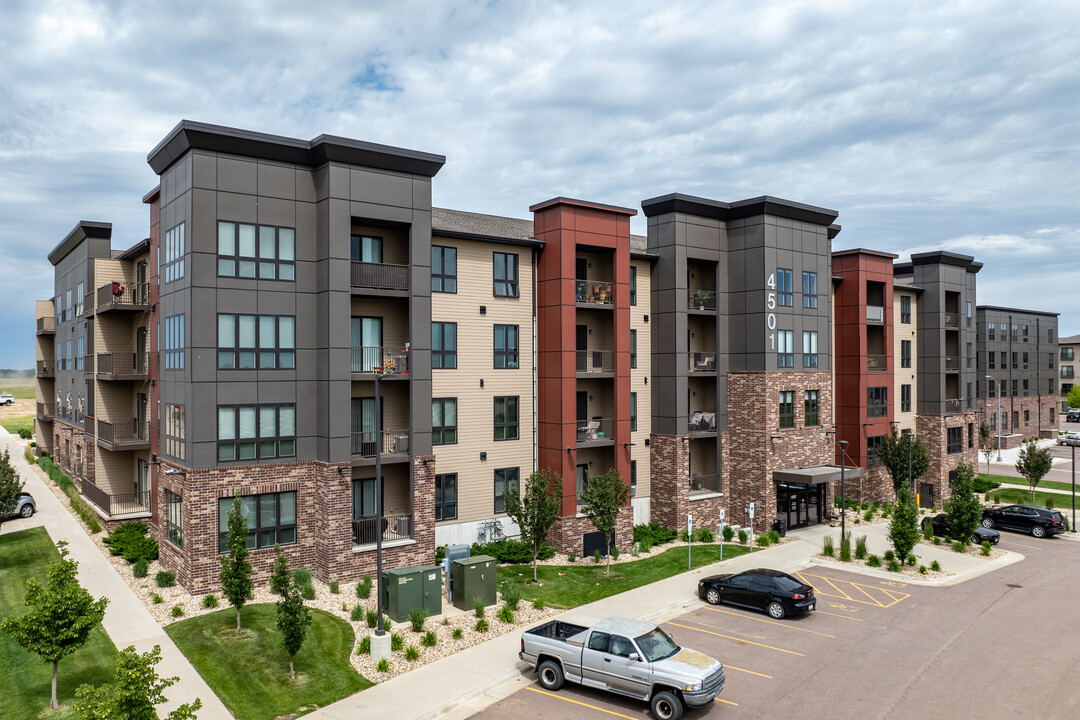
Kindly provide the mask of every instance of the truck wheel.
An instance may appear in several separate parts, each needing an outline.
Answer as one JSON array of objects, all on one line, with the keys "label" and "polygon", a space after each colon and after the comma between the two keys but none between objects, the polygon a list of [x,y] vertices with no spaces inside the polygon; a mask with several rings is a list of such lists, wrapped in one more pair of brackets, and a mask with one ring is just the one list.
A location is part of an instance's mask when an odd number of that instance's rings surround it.
[{"label": "truck wheel", "polygon": [[557,691],[563,686],[564,680],[564,676],[560,666],[556,663],[547,659],[538,666],[538,679],[541,686],[550,691]]},{"label": "truck wheel", "polygon": [[651,703],[651,709],[654,716],[658,720],[679,720],[683,714],[683,703],[675,694],[669,691],[661,691],[653,696]]}]

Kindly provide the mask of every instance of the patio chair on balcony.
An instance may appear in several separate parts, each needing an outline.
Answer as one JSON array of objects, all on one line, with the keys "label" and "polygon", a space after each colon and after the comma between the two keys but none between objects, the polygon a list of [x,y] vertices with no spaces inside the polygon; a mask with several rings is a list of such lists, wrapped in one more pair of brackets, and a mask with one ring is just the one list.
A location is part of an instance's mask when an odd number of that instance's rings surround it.
[{"label": "patio chair on balcony", "polygon": [[702,412],[695,412],[692,416],[689,422],[689,431],[696,431],[701,429],[703,414]]},{"label": "patio chair on balcony", "polygon": [[690,490],[701,490],[703,483],[703,479],[701,473],[693,473],[690,480]]},{"label": "patio chair on balcony", "polygon": [[578,432],[583,437],[580,439],[593,440],[597,439],[597,435],[599,430],[600,422],[593,420],[595,421],[590,421],[584,426],[578,428]]},{"label": "patio chair on balcony", "polygon": [[714,369],[715,356],[705,356],[697,362],[696,369],[699,371],[708,371]]},{"label": "patio chair on balcony", "polygon": [[712,412],[707,413],[702,413],[701,428],[703,430],[715,431],[716,427],[716,413]]}]

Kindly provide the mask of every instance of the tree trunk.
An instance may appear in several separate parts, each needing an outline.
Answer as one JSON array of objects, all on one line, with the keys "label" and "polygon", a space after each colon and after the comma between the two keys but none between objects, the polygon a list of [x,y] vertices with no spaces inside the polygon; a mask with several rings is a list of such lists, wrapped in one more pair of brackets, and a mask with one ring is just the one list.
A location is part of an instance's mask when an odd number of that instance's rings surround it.
[{"label": "tree trunk", "polygon": [[611,560],[610,543],[605,539],[605,546],[607,554],[606,575],[610,576],[610,568]]},{"label": "tree trunk", "polygon": [[295,680],[294,659],[293,657],[290,657],[290,679]]},{"label": "tree trunk", "polygon": [[242,628],[241,627],[241,623],[240,608],[239,605],[236,609],[236,629],[239,634]]},{"label": "tree trunk", "polygon": [[534,540],[533,566],[534,574],[534,583],[538,582],[538,554],[539,550],[538,546],[538,542]]},{"label": "tree trunk", "polygon": [[57,677],[58,661],[53,661],[52,666],[51,699],[51,708],[55,710],[59,708],[57,697]]}]

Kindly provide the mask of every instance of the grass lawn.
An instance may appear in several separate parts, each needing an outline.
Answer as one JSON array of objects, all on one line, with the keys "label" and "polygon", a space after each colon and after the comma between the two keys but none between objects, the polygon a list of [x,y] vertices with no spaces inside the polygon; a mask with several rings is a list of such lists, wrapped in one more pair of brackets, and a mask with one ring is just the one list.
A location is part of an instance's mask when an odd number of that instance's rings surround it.
[{"label": "grass lawn", "polygon": [[[1019,504],[1036,505],[1040,507],[1045,507],[1048,500],[1052,503],[1053,507],[1058,510],[1071,509],[1072,505],[1072,494],[1066,494],[1041,492],[1036,490],[1033,501],[1029,490],[1021,488],[1000,488],[989,493],[992,497],[997,498],[999,502],[1007,504]],[[1080,508],[1080,493],[1078,493],[1077,504]]]},{"label": "grass lawn", "polygon": [[31,377],[29,378],[0,378],[0,392],[8,392],[12,394],[15,399],[35,399],[36,378]]},{"label": "grass lawn", "polygon": [[[649,558],[627,563],[612,565],[610,576],[605,575],[605,564],[595,564],[591,558],[566,566],[542,566],[538,567],[541,586],[532,583],[532,565],[511,565],[497,568],[499,583],[506,581],[519,585],[524,598],[531,600],[540,597],[548,607],[572,608],[682,573],[687,571],[687,547],[676,547]],[[694,569],[720,561],[720,544],[693,545],[692,558]],[[735,543],[724,543],[723,556],[724,560],[748,553],[751,548]]]},{"label": "grass lawn", "polygon": [[26,428],[33,431],[34,415],[26,415],[24,416],[18,416],[5,419],[0,424],[12,434],[17,435],[20,428]]},{"label": "grass lawn", "polygon": [[[997,475],[980,474],[980,476],[996,482],[1016,485],[1027,486],[1027,480],[1022,477],[1016,477]],[[1060,490],[1068,492],[1072,491],[1072,486],[1071,482],[1064,482],[1043,480],[1038,484],[1037,489],[1047,489]]]},{"label": "grass lawn", "polygon": [[[113,680],[116,650],[100,626],[91,635],[88,643],[75,653],[59,662],[57,695],[61,708],[54,712],[50,710],[51,665],[21,648],[6,634],[0,633],[0,718],[46,718],[56,720],[76,717],[71,709],[75,688],[84,683],[98,685]],[[44,584],[48,564],[60,557],[44,528],[34,528],[0,536],[0,619],[24,613],[25,580],[35,576]]]},{"label": "grass lawn", "polygon": [[294,713],[301,714],[351,695],[373,685],[351,666],[349,658],[354,642],[354,632],[348,623],[325,612],[312,610],[313,621],[306,640],[296,659],[297,680],[290,681],[288,658],[282,646],[276,624],[276,606],[269,604],[246,605],[241,611],[243,631],[239,638],[235,632],[236,614],[232,608],[168,625],[166,631],[200,674],[238,720],[269,720]]}]

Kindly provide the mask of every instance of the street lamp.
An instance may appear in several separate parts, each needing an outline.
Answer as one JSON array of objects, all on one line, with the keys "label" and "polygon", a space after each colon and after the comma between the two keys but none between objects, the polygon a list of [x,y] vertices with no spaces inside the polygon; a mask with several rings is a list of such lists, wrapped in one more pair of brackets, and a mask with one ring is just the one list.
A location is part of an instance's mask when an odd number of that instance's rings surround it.
[{"label": "street lamp", "polygon": [[995,424],[997,427],[997,441],[998,447],[997,462],[1002,462],[1001,449],[1001,424],[1002,420],[1001,415],[1001,400],[1000,383],[993,377],[987,374],[985,377],[995,382],[997,393],[997,402],[998,406],[997,411],[997,416]]},{"label": "street lamp", "polygon": [[845,477],[845,471],[846,463],[845,458],[848,441],[841,440],[836,443],[840,446],[841,452],[841,499],[842,503],[841,512],[841,523],[842,529],[841,538],[842,544],[846,536],[846,500]]}]

